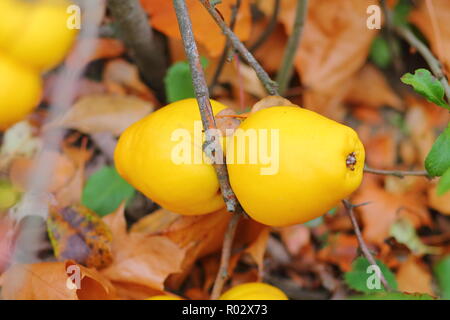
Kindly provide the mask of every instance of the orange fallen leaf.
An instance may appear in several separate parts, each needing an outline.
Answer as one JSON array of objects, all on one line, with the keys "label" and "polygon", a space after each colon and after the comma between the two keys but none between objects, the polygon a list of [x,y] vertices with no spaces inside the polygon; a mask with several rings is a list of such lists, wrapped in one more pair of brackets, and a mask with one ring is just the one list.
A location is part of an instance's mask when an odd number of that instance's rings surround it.
[{"label": "orange fallen leaf", "polygon": [[280,234],[281,238],[287,249],[290,254],[294,256],[297,255],[304,246],[310,243],[310,229],[303,225],[293,225],[295,226],[284,227],[279,229]]},{"label": "orange fallen leaf", "polygon": [[[307,21],[306,20],[301,43],[296,56],[295,65],[302,78],[302,83],[308,88],[325,92],[332,93],[362,67],[368,55],[372,41],[378,31],[367,29],[367,6],[379,4],[376,0],[336,0],[334,1],[312,1],[309,5]],[[279,19],[284,25],[288,34],[291,34],[295,15],[296,0],[283,1]]]},{"label": "orange fallen leaf", "polygon": [[[187,0],[186,2],[192,22],[194,34],[197,40],[206,47],[211,55],[215,57],[221,54],[225,43],[225,38],[219,28],[198,0]],[[165,0],[141,0],[143,7],[150,16],[152,27],[171,37],[178,39],[181,38],[175,13],[172,2]],[[243,41],[247,40],[250,34],[251,25],[250,0],[242,0],[234,31],[239,38]],[[230,21],[232,8],[235,4],[235,0],[223,0],[215,6],[228,24]]]},{"label": "orange fallen leaf", "polygon": [[[66,185],[74,176],[76,169],[73,161],[63,154],[55,151],[46,151],[44,156],[54,164],[52,175],[50,180],[47,185],[47,192],[56,192]],[[28,177],[34,167],[34,160],[24,157],[20,157],[13,160],[10,169],[10,178],[14,186],[22,190],[25,190],[28,182]]]},{"label": "orange fallen leaf", "polygon": [[84,133],[91,134],[95,133],[108,132],[118,136],[128,127],[135,122],[139,120],[153,111],[153,105],[149,102],[133,96],[125,96],[105,94],[101,95],[93,95],[85,96],[76,102],[74,106],[61,118],[50,126],[59,126],[78,130]]},{"label": "orange fallen leaf", "polygon": [[110,93],[118,93],[124,95],[128,94],[131,95],[135,95],[156,105],[158,103],[153,93],[142,80],[140,76],[140,72],[137,66],[123,59],[114,59],[108,61],[105,65],[102,76],[104,85],[107,87]]},{"label": "orange fallen leaf", "polygon": [[448,23],[450,16],[450,2],[445,0],[434,0],[430,2],[432,7],[428,8],[426,1],[420,1],[418,5],[411,13],[409,18],[411,22],[416,25],[425,36],[430,43],[432,51],[442,60],[448,69],[450,68],[450,27]]},{"label": "orange fallen leaf", "polygon": [[351,80],[352,81],[352,85],[346,97],[346,101],[356,104],[360,104],[371,107],[376,108],[384,106],[389,106],[399,110],[402,110],[402,101],[398,96],[389,86],[387,81],[381,71],[370,64],[366,64],[363,68],[359,70]]},{"label": "orange fallen leaf", "polygon": [[90,59],[92,61],[100,59],[105,59],[119,57],[125,53],[125,48],[124,44],[120,40],[112,38],[97,38],[97,44],[95,50]]},{"label": "orange fallen leaf", "polygon": [[366,162],[372,167],[380,169],[392,169],[395,163],[397,155],[396,150],[396,146],[394,138],[395,131],[388,129],[386,129],[370,135],[370,137],[361,136],[366,152]]},{"label": "orange fallen leaf", "polygon": [[396,276],[398,284],[398,289],[403,292],[412,293],[425,293],[433,296],[435,295],[432,288],[432,277],[430,272],[424,264],[420,259],[413,256],[409,256],[405,262],[401,264],[397,272]]},{"label": "orange fallen leaf", "polygon": [[[3,299],[12,300],[84,300],[107,299],[115,299],[115,293],[114,289],[108,280],[103,277],[96,270],[86,268],[80,265],[75,264],[70,261],[65,262],[46,262],[30,264],[18,264],[13,266],[5,272],[3,280],[3,285],[1,294]],[[72,286],[68,285],[73,279],[73,271],[70,272],[69,266],[75,266],[80,272],[80,285],[79,289],[74,285]]]},{"label": "orange fallen leaf", "polygon": [[330,235],[327,245],[317,253],[320,260],[335,264],[339,266],[341,270],[345,272],[351,270],[351,266],[353,261],[357,255],[358,242],[355,236],[341,233]]},{"label": "orange fallen leaf", "polygon": [[[415,99],[408,99],[408,109],[405,118],[405,122],[411,133],[411,139],[417,151],[419,163],[423,164],[436,139],[436,135],[435,131],[436,123],[434,119],[434,112],[430,108],[430,104],[425,103],[421,100]],[[443,114],[440,116],[444,119],[449,119],[446,111],[447,115]],[[441,109],[434,106],[433,109]]]},{"label": "orange fallen leaf", "polygon": [[[182,264],[182,273],[173,275],[169,278],[168,285],[173,288],[177,288],[189,273],[194,263],[199,259],[220,250],[222,246],[224,234],[231,216],[225,209],[210,214],[198,216],[182,216],[163,209],[161,209],[143,218],[139,221],[131,228],[131,232],[146,235],[155,235],[164,236],[175,242],[175,243],[186,251],[185,258]],[[252,242],[260,233],[264,226],[249,219],[241,219],[236,234],[234,245],[241,246]]]},{"label": "orange fallen leaf", "polygon": [[381,183],[381,178],[371,175],[366,175],[362,185],[351,201],[356,204],[361,203],[370,202],[369,204],[362,206],[357,209],[361,214],[363,225],[363,235],[366,241],[380,245],[389,237],[389,232],[392,225],[399,217],[404,217],[410,220],[415,228],[425,225],[429,225],[431,222],[428,210],[426,206],[426,199],[424,195],[413,188],[411,188],[403,193],[394,193],[386,191]]},{"label": "orange fallen leaf", "polygon": [[[275,72],[279,69],[283,56],[284,52],[284,48],[287,42],[287,36],[282,26],[279,23],[275,28],[271,35],[254,53],[255,57],[262,65],[264,69],[268,72]],[[247,42],[251,45],[260,37],[261,33],[265,32],[267,25],[267,19],[265,19],[254,23],[249,41]],[[258,3],[264,3],[268,1],[262,1]]]},{"label": "orange fallen leaf", "polygon": [[437,187],[438,186],[434,185],[428,190],[428,197],[429,205],[434,209],[445,215],[450,215],[450,192],[448,192],[440,196],[438,196],[437,191]]},{"label": "orange fallen leaf", "polygon": [[116,283],[128,283],[141,285],[156,290],[164,290],[164,282],[170,274],[177,273],[182,271],[182,263],[185,257],[186,249],[181,247],[169,238],[165,236],[151,235],[147,235],[134,232],[127,232],[124,214],[124,207],[123,205],[115,212],[105,217],[104,220],[111,230],[113,237],[112,247],[113,259],[113,263],[105,269],[101,270],[102,275]]},{"label": "orange fallen leaf", "polygon": [[264,260],[264,256],[266,251],[267,243],[270,233],[270,227],[265,227],[260,233],[256,239],[248,246],[244,252],[249,254],[255,262],[257,266],[258,270],[259,280],[261,280],[263,275]]}]

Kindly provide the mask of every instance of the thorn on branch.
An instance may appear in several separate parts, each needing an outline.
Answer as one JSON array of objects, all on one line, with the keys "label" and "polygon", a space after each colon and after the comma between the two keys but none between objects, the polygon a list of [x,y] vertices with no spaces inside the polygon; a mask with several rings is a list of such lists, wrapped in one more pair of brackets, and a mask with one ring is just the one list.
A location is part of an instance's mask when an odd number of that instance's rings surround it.
[{"label": "thorn on branch", "polygon": [[[351,204],[348,200],[343,200],[342,202],[346,211],[350,218],[355,234],[357,238],[360,249],[365,257],[371,265],[378,266],[375,259],[369,249],[362,236],[362,234],[354,212],[354,208],[367,204],[368,203],[356,205]],[[380,275],[379,273],[380,280],[383,285],[388,292],[392,290],[389,285],[382,272],[380,268]]]},{"label": "thorn on branch", "polygon": [[387,175],[394,176],[399,178],[403,178],[407,176],[422,176],[431,179],[431,178],[427,172],[428,171],[412,171],[392,170],[384,170],[371,168],[366,165],[365,164],[364,171],[364,172],[373,174],[382,175]]}]

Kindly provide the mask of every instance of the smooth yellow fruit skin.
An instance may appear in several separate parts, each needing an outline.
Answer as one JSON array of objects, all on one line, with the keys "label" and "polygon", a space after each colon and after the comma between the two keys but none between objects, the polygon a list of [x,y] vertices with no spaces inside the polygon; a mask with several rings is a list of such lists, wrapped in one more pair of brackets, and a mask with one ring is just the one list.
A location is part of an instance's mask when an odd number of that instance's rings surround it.
[{"label": "smooth yellow fruit skin", "polygon": [[[228,163],[228,168],[231,185],[238,199],[247,213],[255,220],[263,224],[274,226],[285,226],[307,222],[324,214],[357,189],[362,180],[365,154],[364,148],[355,131],[351,128],[324,117],[314,112],[302,108],[289,106],[277,106],[261,110],[249,116],[239,127],[244,130],[251,129],[268,129],[268,137],[271,129],[278,130],[279,134],[279,169],[274,175],[261,175],[261,168],[269,167],[258,160],[257,164],[243,163]],[[357,160],[353,170],[346,166],[347,157],[353,152]],[[238,146],[236,142],[233,148],[227,146],[227,162],[232,149],[236,154]],[[248,142],[243,152],[248,156],[249,150]],[[236,141],[236,132],[232,139]]]},{"label": "smooth yellow fruit skin", "polygon": [[24,119],[39,103],[42,93],[42,82],[38,73],[30,68],[23,66],[0,53],[0,131],[4,130],[13,124]]},{"label": "smooth yellow fruit skin", "polygon": [[184,300],[181,298],[176,296],[166,295],[158,295],[145,299],[148,300]]},{"label": "smooth yellow fruit skin", "polygon": [[4,4],[0,5],[0,22],[0,50],[4,53],[21,62],[41,71],[49,70],[61,63],[69,51],[73,44],[77,33],[77,29],[68,29],[67,22],[70,16],[67,12],[67,8],[74,3],[66,0],[38,0],[34,1],[12,0],[3,0]]},{"label": "smooth yellow fruit skin", "polygon": [[[173,162],[172,153],[181,140],[172,140],[172,136],[176,129],[183,129],[194,138],[194,121],[201,125],[201,118],[196,99],[185,99],[168,105],[156,111],[132,125],[121,136],[115,151],[115,164],[120,175],[132,185],[148,197],[163,207],[173,212],[185,215],[198,215],[210,213],[220,209],[225,206],[223,199],[219,191],[219,183],[213,166],[204,162],[188,164],[177,164]],[[211,100],[214,115],[227,107],[216,101]],[[202,148],[201,143],[195,144],[193,138],[190,144],[193,158],[194,149],[201,152]]]},{"label": "smooth yellow fruit skin", "polygon": [[236,286],[230,289],[220,296],[219,300],[288,300],[288,297],[279,289],[275,287],[264,283],[254,282],[252,283],[247,283]]}]

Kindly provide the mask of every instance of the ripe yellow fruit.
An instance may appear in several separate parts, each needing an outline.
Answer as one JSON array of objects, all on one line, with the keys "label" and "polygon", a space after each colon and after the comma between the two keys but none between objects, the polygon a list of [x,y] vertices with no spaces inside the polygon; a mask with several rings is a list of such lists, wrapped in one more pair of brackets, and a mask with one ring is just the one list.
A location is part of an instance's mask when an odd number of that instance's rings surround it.
[{"label": "ripe yellow fruit", "polygon": [[227,291],[221,295],[220,300],[288,300],[288,297],[284,293],[284,292],[277,288],[268,284],[256,282],[251,283],[247,283],[235,286]]},{"label": "ripe yellow fruit", "polygon": [[1,180],[0,181],[0,211],[8,209],[13,206],[18,202],[20,197],[20,193],[18,191],[9,181]]},{"label": "ripe yellow fruit", "polygon": [[[362,179],[365,154],[364,147],[353,129],[308,110],[291,106],[277,106],[261,110],[251,115],[241,123],[227,147],[227,160],[231,186],[246,212],[256,221],[270,226],[284,226],[307,222],[324,214],[357,189]],[[252,131],[262,142],[239,143],[239,134],[245,133],[250,134]],[[260,153],[267,147],[271,156],[270,162],[255,153],[255,148]],[[245,161],[239,161],[235,155],[240,153],[246,156]]]},{"label": "ripe yellow fruit", "polygon": [[77,29],[69,29],[67,22],[70,16],[67,12],[68,7],[74,3],[67,0],[37,0],[33,1],[15,0],[1,0],[0,9],[0,50],[4,53],[21,62],[39,70],[47,70],[52,68],[61,63],[71,47],[77,34]]},{"label": "ripe yellow fruit", "polygon": [[21,120],[35,108],[38,104],[42,94],[42,83],[39,74],[35,71],[19,64],[7,57],[0,54],[0,131]]},{"label": "ripe yellow fruit", "polygon": [[[203,161],[196,161],[196,155],[203,156],[202,145],[204,140],[201,133],[202,127],[200,114],[196,99],[186,99],[168,105],[145,117],[128,128],[121,136],[115,151],[115,164],[120,175],[132,185],[148,197],[163,207],[176,213],[187,215],[198,215],[210,213],[224,207],[224,202],[220,192],[218,180],[213,166]],[[221,103],[211,100],[214,115],[227,107]],[[187,156],[187,162],[180,161],[179,156]],[[186,147],[185,152],[181,152],[180,146]]]},{"label": "ripe yellow fruit", "polygon": [[148,300],[184,300],[181,298],[176,296],[166,295],[158,295],[145,299]]}]

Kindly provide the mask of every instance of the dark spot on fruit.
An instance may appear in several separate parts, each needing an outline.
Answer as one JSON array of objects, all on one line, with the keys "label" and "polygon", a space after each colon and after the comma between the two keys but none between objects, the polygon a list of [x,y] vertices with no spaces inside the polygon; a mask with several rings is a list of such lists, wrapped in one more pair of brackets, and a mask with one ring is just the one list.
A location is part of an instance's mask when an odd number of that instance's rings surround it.
[{"label": "dark spot on fruit", "polygon": [[355,170],[355,166],[357,162],[356,154],[353,152],[349,154],[346,159],[346,164],[347,168],[348,168],[353,171]]}]

